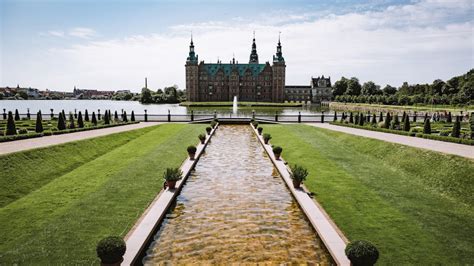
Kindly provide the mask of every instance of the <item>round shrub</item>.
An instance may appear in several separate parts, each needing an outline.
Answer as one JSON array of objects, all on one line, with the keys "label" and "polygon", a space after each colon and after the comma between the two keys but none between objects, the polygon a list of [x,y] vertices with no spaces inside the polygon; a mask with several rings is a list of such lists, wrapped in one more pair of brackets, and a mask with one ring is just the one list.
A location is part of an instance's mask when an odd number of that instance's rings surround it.
[{"label": "round shrub", "polygon": [[380,122],[377,124],[379,128],[385,128],[385,122]]},{"label": "round shrub", "polygon": [[280,146],[277,146],[273,147],[273,152],[276,154],[281,154],[282,152],[282,148]]},{"label": "round shrub", "polygon": [[348,258],[354,266],[369,266],[375,264],[379,257],[379,253],[376,247],[371,243],[367,241],[363,240],[357,240],[350,243],[346,246],[345,253]]},{"label": "round shrub", "polygon": [[195,154],[197,150],[198,149],[194,146],[192,145],[187,147],[187,152],[191,154]]},{"label": "round shrub", "polygon": [[22,129],[19,129],[18,133],[21,134],[27,134],[28,132],[29,131],[25,128],[20,128]]},{"label": "round shrub", "polygon": [[121,262],[126,250],[126,244],[122,238],[115,236],[109,236],[99,241],[96,249],[98,257],[100,258],[102,263],[111,264]]}]

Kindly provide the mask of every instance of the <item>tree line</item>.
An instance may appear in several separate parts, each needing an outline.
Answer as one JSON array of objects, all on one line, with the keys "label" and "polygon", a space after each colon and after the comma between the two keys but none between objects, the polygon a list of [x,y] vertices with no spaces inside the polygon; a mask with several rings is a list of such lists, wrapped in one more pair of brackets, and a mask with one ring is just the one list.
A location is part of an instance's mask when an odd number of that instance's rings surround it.
[{"label": "tree line", "polygon": [[139,100],[142,103],[178,103],[185,100],[185,92],[177,89],[177,86],[172,86],[170,87],[166,87],[163,89],[159,89],[155,92],[147,88],[143,88],[140,95]]},{"label": "tree line", "polygon": [[398,88],[388,85],[382,88],[378,85],[371,81],[366,82],[361,85],[356,76],[349,79],[344,77],[334,83],[333,88],[333,96],[335,101],[339,102],[362,103],[371,103],[393,105],[433,104],[448,104],[452,105],[465,104],[474,104],[474,69],[472,69],[464,75],[454,77],[445,82],[445,81],[438,79],[431,84],[417,84],[411,85],[405,82]]}]

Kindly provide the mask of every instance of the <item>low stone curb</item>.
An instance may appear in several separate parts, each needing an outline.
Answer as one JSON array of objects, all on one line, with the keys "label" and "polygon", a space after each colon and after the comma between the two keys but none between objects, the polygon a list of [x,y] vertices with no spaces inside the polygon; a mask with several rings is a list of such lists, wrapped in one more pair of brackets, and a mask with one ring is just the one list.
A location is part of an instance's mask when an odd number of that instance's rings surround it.
[{"label": "low stone curb", "polygon": [[285,162],[280,155],[280,160],[276,160],[270,144],[264,144],[263,136],[259,135],[256,129],[252,126],[251,126],[258,139],[271,160],[299,205],[325,245],[335,262],[339,265],[349,266],[350,262],[345,254],[345,248],[347,243],[347,239],[339,234],[340,231],[333,222],[328,219],[326,212],[312,199],[304,189],[295,189],[293,186],[292,180],[290,176],[290,171],[287,167]]},{"label": "low stone curb", "polygon": [[204,144],[199,143],[196,147],[197,149],[195,157],[195,160],[190,160],[189,157],[184,161],[180,168],[183,173],[183,178],[176,183],[176,187],[174,190],[162,189],[125,237],[126,247],[127,247],[126,252],[123,257],[124,259],[121,265],[133,265],[137,263],[142,264],[136,260],[138,260],[150,241],[159,225],[160,225],[172,203],[179,194],[189,175],[201,156],[214,133],[220,124],[217,124],[215,128],[211,131],[210,135],[206,135],[206,139]]}]

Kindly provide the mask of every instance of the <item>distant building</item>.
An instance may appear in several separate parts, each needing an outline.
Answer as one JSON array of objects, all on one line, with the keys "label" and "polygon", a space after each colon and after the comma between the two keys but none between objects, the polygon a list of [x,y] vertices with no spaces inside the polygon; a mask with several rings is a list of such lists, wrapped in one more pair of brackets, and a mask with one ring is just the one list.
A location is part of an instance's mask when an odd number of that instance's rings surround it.
[{"label": "distant building", "polygon": [[282,53],[282,47],[279,39],[275,56],[274,54],[272,65],[268,62],[260,65],[256,48],[255,36],[254,36],[249,62],[245,64],[239,64],[234,58],[228,63],[223,63],[219,60],[216,64],[199,62],[198,57],[194,50],[194,46],[192,38],[189,48],[189,54],[185,65],[186,73],[186,94],[188,101],[198,102],[203,101],[232,101],[235,95],[241,101],[284,102],[285,74],[286,65]]},{"label": "distant building", "polygon": [[289,102],[302,102],[306,103],[307,102],[311,102],[312,96],[311,98],[311,93],[312,87],[308,85],[309,86],[301,85],[288,85],[286,86],[285,87],[285,100]]},{"label": "distant building", "polygon": [[315,103],[320,103],[324,101],[330,101],[332,98],[332,90],[330,77],[325,79],[324,75],[316,78],[311,77],[310,85],[289,85],[285,86],[285,100],[289,102],[299,102],[306,103],[310,102]]},{"label": "distant building", "polygon": [[326,78],[325,78],[323,74],[321,77],[313,78],[312,78],[311,82],[312,102],[315,103],[320,103],[326,101],[331,101],[332,99],[332,87],[330,77]]},{"label": "distant building", "polygon": [[95,90],[81,89],[77,89],[75,86],[73,92],[71,96],[80,99],[109,99],[113,96],[114,92],[115,91],[101,91]]}]

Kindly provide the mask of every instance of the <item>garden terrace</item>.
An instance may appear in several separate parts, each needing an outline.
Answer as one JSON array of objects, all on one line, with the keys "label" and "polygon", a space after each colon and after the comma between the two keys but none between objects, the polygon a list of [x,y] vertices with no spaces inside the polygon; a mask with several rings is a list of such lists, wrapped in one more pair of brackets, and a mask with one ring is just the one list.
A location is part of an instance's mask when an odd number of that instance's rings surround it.
[{"label": "garden terrace", "polygon": [[472,264],[474,255],[472,244],[474,240],[474,227],[472,223],[474,219],[473,197],[474,183],[472,176],[474,169],[474,162],[468,159],[357,136],[301,125],[263,125],[263,131],[272,134],[271,144],[284,147],[282,156],[291,164],[297,163],[307,168],[310,174],[305,184],[349,240],[365,239],[375,244],[381,253],[379,264],[418,264],[422,265],[439,264]]},{"label": "garden terrace", "polygon": [[160,190],[163,184],[161,175],[166,168],[179,166],[187,156],[186,147],[197,143],[197,135],[205,131],[205,125],[166,124],[107,136],[0,156],[1,207],[0,212],[0,226],[2,230],[2,240],[0,244],[0,264],[98,264],[94,248],[99,240],[108,235],[117,235],[124,236]]}]

